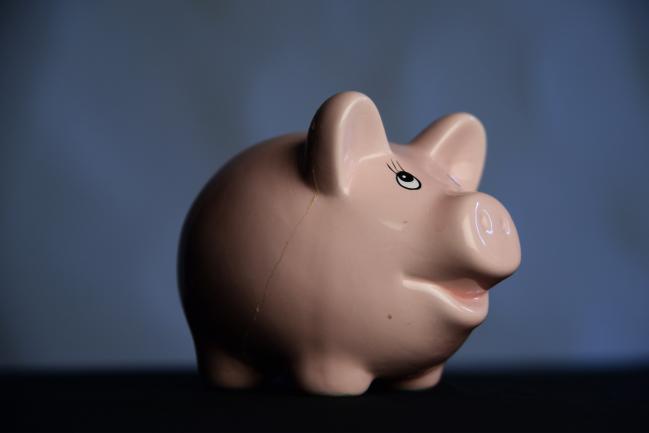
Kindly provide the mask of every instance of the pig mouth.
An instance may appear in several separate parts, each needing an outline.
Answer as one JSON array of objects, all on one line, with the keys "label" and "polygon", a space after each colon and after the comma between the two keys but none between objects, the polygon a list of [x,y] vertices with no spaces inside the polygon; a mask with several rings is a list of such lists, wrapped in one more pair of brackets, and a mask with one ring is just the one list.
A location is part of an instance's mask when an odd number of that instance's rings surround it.
[{"label": "pig mouth", "polygon": [[485,296],[487,293],[487,289],[483,287],[483,285],[472,279],[459,279],[439,284],[440,287],[447,290],[454,296],[463,302],[473,302],[479,298]]},{"label": "pig mouth", "polygon": [[488,291],[486,287],[475,280],[466,278],[440,282],[434,282],[418,278],[404,278],[403,283],[406,288],[430,295],[442,304],[450,317],[464,325],[471,327],[479,325],[486,317],[488,309]]}]

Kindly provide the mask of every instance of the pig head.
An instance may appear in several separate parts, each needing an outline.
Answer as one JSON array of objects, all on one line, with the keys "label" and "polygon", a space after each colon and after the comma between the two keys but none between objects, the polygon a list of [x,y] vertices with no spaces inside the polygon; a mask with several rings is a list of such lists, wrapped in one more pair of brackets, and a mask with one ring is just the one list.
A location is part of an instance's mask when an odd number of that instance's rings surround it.
[{"label": "pig head", "polygon": [[401,388],[419,389],[433,386],[439,380],[444,363],[487,316],[489,288],[513,273],[520,264],[520,246],[516,229],[506,209],[495,198],[477,191],[487,151],[484,129],[475,116],[454,113],[433,123],[406,145],[388,143],[378,110],[369,98],[357,92],[344,92],[327,99],[315,115],[307,133],[279,137],[260,144],[235,157],[209,182],[192,208],[185,225],[179,258],[179,280],[183,302],[194,339],[201,371],[216,384],[238,387],[252,385],[270,371],[270,364],[286,365],[304,389],[325,394],[358,394],[365,391],[374,378],[383,378]]}]

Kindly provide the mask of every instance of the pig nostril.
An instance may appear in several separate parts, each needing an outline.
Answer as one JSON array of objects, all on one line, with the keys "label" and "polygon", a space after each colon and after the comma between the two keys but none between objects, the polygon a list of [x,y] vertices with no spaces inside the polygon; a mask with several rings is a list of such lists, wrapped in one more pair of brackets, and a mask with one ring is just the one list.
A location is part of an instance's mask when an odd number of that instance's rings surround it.
[{"label": "pig nostril", "polygon": [[[515,271],[520,262],[520,245],[516,225],[503,205],[495,199],[482,193],[472,193],[466,195],[460,203],[459,213],[462,223],[460,227],[465,242],[457,245],[456,254],[464,260],[463,266],[472,272],[474,278],[483,283],[490,286],[501,280]],[[458,233],[456,229],[450,233]]]},{"label": "pig nostril", "polygon": [[494,230],[494,226],[493,221],[489,212],[485,209],[480,207],[480,202],[476,202],[474,210],[474,222],[476,231],[479,238],[482,244],[486,246],[487,245],[483,234],[492,235]]},{"label": "pig nostril", "polygon": [[508,235],[511,233],[511,227],[509,221],[505,218],[504,217],[501,221],[501,227],[504,233]]},{"label": "pig nostril", "polygon": [[481,211],[480,224],[482,227],[485,233],[490,235],[493,234],[493,222],[491,217],[489,213],[486,209],[482,209]]}]

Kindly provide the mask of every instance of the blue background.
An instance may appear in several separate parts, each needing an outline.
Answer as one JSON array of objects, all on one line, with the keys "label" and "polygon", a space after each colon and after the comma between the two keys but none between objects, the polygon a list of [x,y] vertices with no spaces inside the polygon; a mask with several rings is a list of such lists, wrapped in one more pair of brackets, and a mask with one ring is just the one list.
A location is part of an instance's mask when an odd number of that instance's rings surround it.
[{"label": "blue background", "polygon": [[39,367],[148,366],[191,365],[194,361],[191,339],[181,311],[175,280],[176,249],[182,220],[199,188],[229,157],[257,141],[286,132],[305,130],[318,104],[337,91],[353,89],[367,93],[380,108],[390,140],[406,142],[437,116],[453,111],[471,111],[485,123],[490,145],[482,189],[506,203],[521,233],[524,260],[518,273],[493,290],[490,317],[451,361],[451,368],[512,367],[647,362],[649,355],[649,6],[644,1],[347,2],[108,2],[5,2],[0,17],[0,366]]}]

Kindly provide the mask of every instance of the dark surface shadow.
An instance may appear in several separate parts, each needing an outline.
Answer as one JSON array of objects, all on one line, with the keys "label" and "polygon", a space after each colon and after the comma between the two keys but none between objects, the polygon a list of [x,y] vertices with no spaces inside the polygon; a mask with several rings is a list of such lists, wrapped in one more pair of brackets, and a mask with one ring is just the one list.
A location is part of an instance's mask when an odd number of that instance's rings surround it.
[{"label": "dark surface shadow", "polygon": [[486,373],[452,373],[445,375],[440,385],[429,391],[399,392],[377,383],[362,397],[323,397],[304,394],[285,381],[278,381],[250,391],[235,391],[210,388],[192,370],[146,371],[42,372],[5,372],[0,375],[1,402],[5,415],[1,417],[0,428],[14,431],[349,431],[644,431],[649,427],[647,413],[649,405],[649,365],[631,368],[579,371],[541,371]]}]

